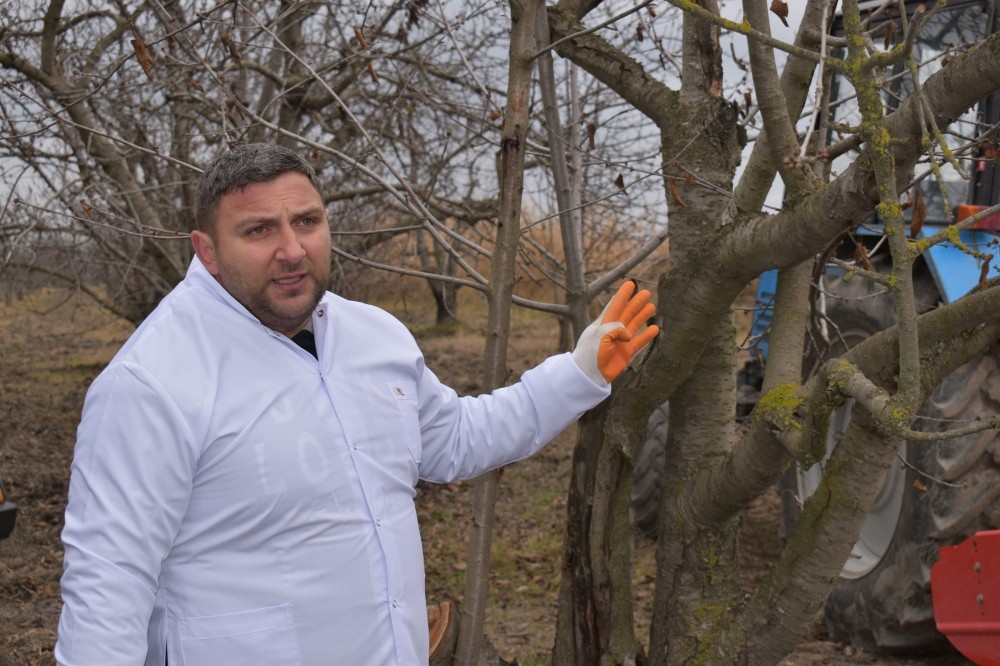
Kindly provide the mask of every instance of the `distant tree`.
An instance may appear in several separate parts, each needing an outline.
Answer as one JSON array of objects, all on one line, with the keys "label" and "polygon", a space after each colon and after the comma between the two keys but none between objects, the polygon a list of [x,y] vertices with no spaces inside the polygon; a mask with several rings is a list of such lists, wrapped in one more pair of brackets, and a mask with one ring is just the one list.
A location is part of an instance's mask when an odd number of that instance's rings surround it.
[{"label": "distant tree", "polygon": [[[425,275],[442,319],[456,316],[455,289],[489,248],[497,205],[498,102],[505,74],[489,51],[505,39],[503,23],[489,19],[495,5],[466,6],[454,17],[427,3],[403,1],[356,7],[350,3],[258,2],[203,6],[197,2],[148,2],[94,6],[37,0],[0,7],[0,73],[5,84],[0,92],[0,149],[7,182],[15,183],[10,203],[34,220],[29,232],[5,225],[3,235],[10,248],[5,266],[42,270],[70,285],[79,284],[84,256],[93,296],[112,311],[137,323],[183,275],[191,256],[186,237],[190,229],[194,182],[200,165],[228,146],[265,139],[298,147],[309,156],[325,185],[342,258],[363,258],[386,239],[403,233],[421,237],[411,269]],[[62,264],[39,264],[40,247],[73,247]],[[469,284],[484,290],[487,279],[477,275]],[[399,262],[371,257],[372,262],[390,267]],[[350,291],[350,279],[337,286]]]}]

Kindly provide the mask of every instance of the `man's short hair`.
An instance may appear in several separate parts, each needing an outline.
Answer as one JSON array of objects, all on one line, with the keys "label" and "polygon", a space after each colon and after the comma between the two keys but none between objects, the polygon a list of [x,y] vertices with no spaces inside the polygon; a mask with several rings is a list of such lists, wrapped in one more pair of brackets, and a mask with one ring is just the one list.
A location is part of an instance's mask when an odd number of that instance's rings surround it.
[{"label": "man's short hair", "polygon": [[226,195],[254,184],[269,181],[289,172],[297,172],[307,177],[315,189],[322,196],[320,185],[314,170],[305,159],[289,149],[278,145],[258,143],[239,146],[219,156],[204,170],[197,184],[195,220],[198,229],[214,235],[216,214],[221,199]]}]

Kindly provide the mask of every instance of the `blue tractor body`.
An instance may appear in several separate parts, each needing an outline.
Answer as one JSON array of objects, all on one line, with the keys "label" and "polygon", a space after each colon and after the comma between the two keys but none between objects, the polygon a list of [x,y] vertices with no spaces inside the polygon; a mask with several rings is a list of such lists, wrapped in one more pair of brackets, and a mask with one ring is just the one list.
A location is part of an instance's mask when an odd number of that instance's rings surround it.
[{"label": "blue tractor body", "polygon": [[[925,264],[938,290],[942,303],[951,303],[971,292],[980,282],[983,277],[995,277],[1000,274],[1000,251],[994,250],[990,252],[989,248],[997,246],[1000,241],[1000,233],[989,229],[975,229],[959,232],[959,242],[968,247],[995,255],[990,262],[990,268],[984,272],[983,262],[950,242],[946,242],[934,245],[923,255]],[[778,270],[770,270],[760,276],[756,290],[755,307],[751,331],[752,346],[761,360],[766,360],[768,351],[767,331],[770,326],[777,284]],[[918,238],[929,237],[942,229],[941,225],[927,225],[916,234]],[[858,235],[873,237],[880,233],[877,229],[861,228]],[[842,273],[841,269],[829,265],[827,273]]]}]

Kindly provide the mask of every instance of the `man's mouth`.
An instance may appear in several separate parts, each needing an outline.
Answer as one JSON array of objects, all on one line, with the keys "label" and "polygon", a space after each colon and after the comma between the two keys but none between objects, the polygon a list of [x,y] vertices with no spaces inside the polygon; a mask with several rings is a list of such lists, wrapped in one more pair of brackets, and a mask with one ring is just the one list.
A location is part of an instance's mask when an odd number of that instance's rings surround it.
[{"label": "man's mouth", "polygon": [[307,274],[303,273],[298,275],[275,278],[272,281],[277,284],[284,285],[292,285],[296,284],[305,279]]}]

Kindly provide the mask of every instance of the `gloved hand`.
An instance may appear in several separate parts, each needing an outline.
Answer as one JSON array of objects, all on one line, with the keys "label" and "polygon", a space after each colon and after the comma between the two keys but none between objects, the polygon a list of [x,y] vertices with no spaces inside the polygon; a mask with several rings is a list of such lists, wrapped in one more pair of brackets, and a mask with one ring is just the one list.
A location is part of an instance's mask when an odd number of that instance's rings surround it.
[{"label": "gloved hand", "polygon": [[583,331],[572,354],[574,360],[585,374],[598,385],[603,385],[612,381],[628,366],[634,355],[656,336],[660,329],[655,325],[650,325],[637,335],[635,334],[655,312],[655,306],[650,302],[651,294],[647,289],[634,293],[637,285],[630,281],[623,284],[598,318]]}]

